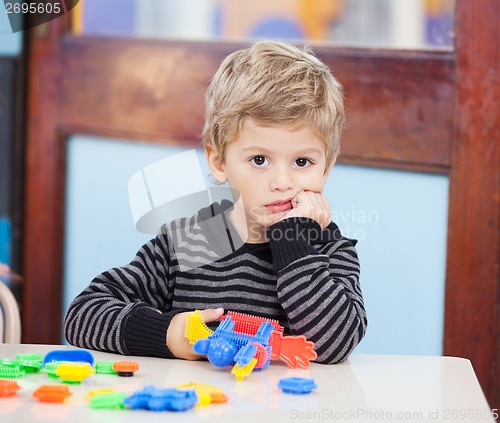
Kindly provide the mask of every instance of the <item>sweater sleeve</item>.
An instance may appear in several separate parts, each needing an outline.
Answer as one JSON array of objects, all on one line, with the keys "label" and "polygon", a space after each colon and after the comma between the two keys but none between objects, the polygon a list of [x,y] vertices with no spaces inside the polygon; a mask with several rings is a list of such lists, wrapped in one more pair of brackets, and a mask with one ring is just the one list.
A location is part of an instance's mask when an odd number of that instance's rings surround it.
[{"label": "sweater sleeve", "polygon": [[353,242],[340,236],[329,242],[322,244],[320,250],[314,247],[311,242],[318,239],[321,229],[318,223],[311,219],[295,217],[283,220],[271,226],[268,232],[273,259],[273,265],[277,275],[277,292],[279,300],[287,316],[292,335],[303,335],[315,344],[315,350],[318,355],[316,362],[333,364],[345,360],[366,333],[367,321],[359,280],[359,261]]},{"label": "sweater sleeve", "polygon": [[67,340],[74,346],[129,355],[141,355],[174,358],[166,344],[166,333],[172,317],[182,310],[171,310],[172,288],[168,281],[169,248],[166,234],[162,233],[144,245],[138,252],[133,261],[124,267],[114,268],[99,275],[72,301],[65,317],[64,330]]}]

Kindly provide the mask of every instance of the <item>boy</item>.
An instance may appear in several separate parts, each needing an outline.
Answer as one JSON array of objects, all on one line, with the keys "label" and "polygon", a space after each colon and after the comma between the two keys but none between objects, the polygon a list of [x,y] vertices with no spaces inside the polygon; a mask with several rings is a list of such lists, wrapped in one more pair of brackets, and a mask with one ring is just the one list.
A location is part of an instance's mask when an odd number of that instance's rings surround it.
[{"label": "boy", "polygon": [[345,359],[364,336],[367,323],[359,281],[359,264],[353,241],[343,237],[335,224],[331,221],[328,201],[321,193],[339,150],[339,140],[344,118],[342,88],[325,65],[309,52],[284,43],[261,41],[246,49],[235,52],[226,58],[213,78],[206,94],[206,116],[203,138],[207,159],[213,175],[219,183],[228,183],[236,198],[234,204],[226,200],[212,205],[189,218],[176,220],[162,227],[158,236],[143,246],[129,265],[102,273],[71,303],[65,321],[65,335],[70,343],[82,347],[127,354],[189,359],[199,359],[183,335],[187,312],[200,308],[205,322],[216,322],[226,309],[279,320],[288,334],[301,335],[314,342],[319,363],[336,363]]}]

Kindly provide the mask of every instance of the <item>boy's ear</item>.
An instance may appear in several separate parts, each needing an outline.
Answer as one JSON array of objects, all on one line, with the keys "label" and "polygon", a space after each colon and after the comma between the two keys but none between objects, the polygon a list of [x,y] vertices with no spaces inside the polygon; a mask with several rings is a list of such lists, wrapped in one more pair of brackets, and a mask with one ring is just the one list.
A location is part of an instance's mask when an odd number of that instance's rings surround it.
[{"label": "boy's ear", "polygon": [[227,178],[225,174],[223,161],[218,151],[211,146],[205,146],[205,152],[206,158],[211,171],[214,177],[217,182],[222,184],[227,182]]}]

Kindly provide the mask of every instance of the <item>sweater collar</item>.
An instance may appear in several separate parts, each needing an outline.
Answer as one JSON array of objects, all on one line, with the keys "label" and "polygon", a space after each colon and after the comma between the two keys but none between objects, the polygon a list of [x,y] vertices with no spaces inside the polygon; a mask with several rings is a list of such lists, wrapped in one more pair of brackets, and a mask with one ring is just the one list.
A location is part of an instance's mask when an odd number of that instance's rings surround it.
[{"label": "sweater collar", "polygon": [[[236,251],[245,243],[240,237],[237,231],[231,223],[228,214],[234,209],[234,203],[225,199],[220,202],[215,202],[199,211],[197,217],[198,222],[209,243],[218,254],[223,254]],[[324,244],[338,241],[347,238],[343,237],[337,225],[332,221],[325,229],[321,230],[318,225],[319,234],[312,239],[312,244]],[[354,246],[358,241],[348,239]]]}]

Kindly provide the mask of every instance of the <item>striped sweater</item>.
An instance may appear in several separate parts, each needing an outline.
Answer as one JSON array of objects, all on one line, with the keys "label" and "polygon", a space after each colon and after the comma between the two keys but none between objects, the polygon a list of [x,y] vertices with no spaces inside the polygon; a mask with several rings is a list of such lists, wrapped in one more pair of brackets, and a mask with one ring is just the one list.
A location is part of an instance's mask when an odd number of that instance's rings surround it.
[{"label": "striped sweater", "polygon": [[64,328],[67,340],[75,346],[130,355],[141,355],[174,358],[166,345],[166,333],[172,317],[179,312],[216,307],[278,320],[285,328],[285,334],[302,335],[314,342],[319,363],[336,363],[345,359],[365,335],[367,322],[359,280],[359,265],[354,241],[342,237],[338,228],[333,222],[323,231],[315,220],[304,218],[289,218],[272,225],[268,230],[269,242],[261,244],[244,244],[225,215],[233,205],[226,200],[202,210],[191,218],[176,220],[162,227],[160,233],[141,248],[130,264],[101,273],[72,302],[65,317]]}]

